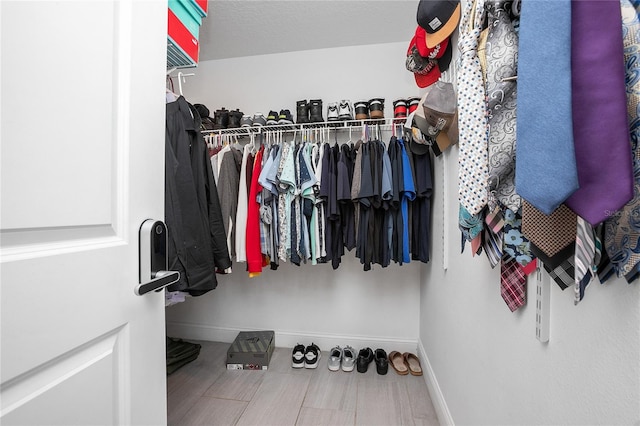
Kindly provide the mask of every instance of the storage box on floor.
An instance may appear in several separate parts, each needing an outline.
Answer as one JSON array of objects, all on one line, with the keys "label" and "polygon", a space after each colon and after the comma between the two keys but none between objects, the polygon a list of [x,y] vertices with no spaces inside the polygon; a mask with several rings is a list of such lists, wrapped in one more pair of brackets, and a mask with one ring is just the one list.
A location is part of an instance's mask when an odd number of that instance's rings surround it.
[{"label": "storage box on floor", "polygon": [[267,370],[275,345],[275,335],[274,331],[250,331],[248,332],[240,332],[227,351],[227,369],[234,370]]}]

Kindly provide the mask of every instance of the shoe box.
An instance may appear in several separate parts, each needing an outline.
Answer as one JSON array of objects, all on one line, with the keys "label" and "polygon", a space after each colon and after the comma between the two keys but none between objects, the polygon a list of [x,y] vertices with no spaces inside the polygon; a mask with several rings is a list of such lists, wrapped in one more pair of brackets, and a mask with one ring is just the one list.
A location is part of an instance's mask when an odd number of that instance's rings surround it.
[{"label": "shoe box", "polygon": [[267,370],[272,355],[275,347],[275,335],[274,331],[249,331],[245,332],[240,332],[227,351],[227,370]]},{"label": "shoe box", "polygon": [[203,18],[207,16],[208,9],[206,0],[168,0],[167,67],[191,67],[197,65],[199,60],[199,32]]}]

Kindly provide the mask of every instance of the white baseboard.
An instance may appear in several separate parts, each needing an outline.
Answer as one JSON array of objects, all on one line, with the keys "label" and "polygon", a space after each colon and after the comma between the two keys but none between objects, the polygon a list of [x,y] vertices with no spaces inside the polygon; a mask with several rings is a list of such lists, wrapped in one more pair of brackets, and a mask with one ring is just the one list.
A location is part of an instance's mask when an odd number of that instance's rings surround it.
[{"label": "white baseboard", "polygon": [[[337,345],[343,346],[350,345],[357,350],[367,347],[374,349],[381,348],[389,352],[394,350],[401,352],[415,352],[418,347],[418,341],[413,339],[373,338],[366,336],[336,335],[313,333],[304,333],[279,330],[274,330],[276,347],[292,348],[298,343],[306,345],[314,343],[326,351]],[[253,331],[256,329],[225,328],[206,325],[178,322],[166,322],[166,336],[177,338],[232,343],[240,331]]]},{"label": "white baseboard", "polygon": [[454,422],[436,378],[421,340],[418,343],[418,351],[425,375],[423,376],[426,382],[427,387],[437,415],[440,425],[445,426],[455,426]]}]

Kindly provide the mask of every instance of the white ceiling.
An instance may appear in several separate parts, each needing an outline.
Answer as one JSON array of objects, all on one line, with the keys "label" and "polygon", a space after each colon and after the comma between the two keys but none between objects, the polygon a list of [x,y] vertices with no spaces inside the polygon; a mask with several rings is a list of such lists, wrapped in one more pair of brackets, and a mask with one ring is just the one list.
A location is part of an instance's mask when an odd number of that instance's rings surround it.
[{"label": "white ceiling", "polygon": [[[200,61],[237,57],[346,46],[399,42],[409,43],[415,31],[418,0],[347,0],[341,1],[323,0],[209,0],[208,5],[209,10],[200,30]],[[363,58],[363,60],[374,60],[377,58]]]}]

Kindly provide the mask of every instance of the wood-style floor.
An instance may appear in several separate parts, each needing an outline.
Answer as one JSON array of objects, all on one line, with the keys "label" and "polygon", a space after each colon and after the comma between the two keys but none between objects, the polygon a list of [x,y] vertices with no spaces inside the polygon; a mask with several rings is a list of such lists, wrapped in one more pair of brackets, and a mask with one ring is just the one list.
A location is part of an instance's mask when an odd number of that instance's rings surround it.
[{"label": "wood-style floor", "polygon": [[276,348],[267,371],[226,370],[226,353],[229,343],[199,341],[202,347],[199,357],[168,377],[168,425],[281,425],[438,425],[438,421],[426,387],[424,376],[400,376],[390,366],[387,375],[378,375],[373,362],[366,373],[333,371],[327,369],[328,348],[323,352],[318,369],[292,369],[291,364],[291,348]]}]

